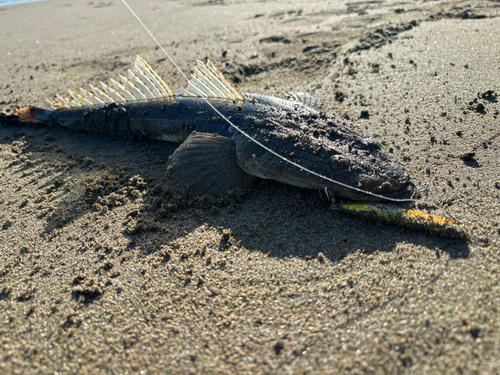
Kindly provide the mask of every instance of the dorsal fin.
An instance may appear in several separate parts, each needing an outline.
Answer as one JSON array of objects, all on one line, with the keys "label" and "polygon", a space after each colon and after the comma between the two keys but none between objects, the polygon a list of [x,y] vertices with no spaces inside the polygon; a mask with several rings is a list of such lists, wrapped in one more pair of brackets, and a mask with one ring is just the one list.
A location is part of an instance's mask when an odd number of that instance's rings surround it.
[{"label": "dorsal fin", "polygon": [[183,96],[190,97],[199,97],[221,99],[236,101],[245,101],[244,97],[237,89],[233,87],[211,61],[207,60],[206,66],[202,61],[198,60],[197,65],[194,69],[191,80],[190,79],[183,95]]},{"label": "dorsal fin", "polygon": [[102,82],[101,83],[102,89],[89,85],[93,92],[80,88],[81,94],[71,90],[68,90],[71,96],[57,95],[57,99],[47,100],[55,110],[62,109],[89,107],[111,103],[121,103],[152,99],[170,98],[174,98],[174,93],[144,58],[137,56],[132,70],[128,70],[129,79],[120,75],[121,83],[115,80],[111,79],[112,87]]}]

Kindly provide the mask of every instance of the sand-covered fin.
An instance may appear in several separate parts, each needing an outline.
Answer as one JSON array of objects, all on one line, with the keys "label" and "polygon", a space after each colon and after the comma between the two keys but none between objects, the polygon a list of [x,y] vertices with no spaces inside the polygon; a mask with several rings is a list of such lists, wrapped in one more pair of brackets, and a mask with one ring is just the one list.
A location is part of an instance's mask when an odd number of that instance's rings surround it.
[{"label": "sand-covered fin", "polygon": [[198,60],[197,65],[194,69],[191,80],[189,80],[188,85],[185,90],[184,96],[191,97],[199,97],[230,100],[237,101],[244,101],[243,95],[235,88],[229,82],[215,66],[212,62],[208,60],[206,66],[202,61]]},{"label": "sand-covered fin", "polygon": [[128,70],[128,78],[120,75],[121,82],[110,78],[111,85],[100,82],[102,89],[89,85],[93,92],[80,88],[80,93],[68,89],[71,97],[60,95],[56,95],[56,99],[52,99],[48,100],[54,110],[87,107],[106,104],[132,102],[142,100],[151,100],[165,98],[174,98],[174,93],[145,59],[137,55],[133,68]]}]

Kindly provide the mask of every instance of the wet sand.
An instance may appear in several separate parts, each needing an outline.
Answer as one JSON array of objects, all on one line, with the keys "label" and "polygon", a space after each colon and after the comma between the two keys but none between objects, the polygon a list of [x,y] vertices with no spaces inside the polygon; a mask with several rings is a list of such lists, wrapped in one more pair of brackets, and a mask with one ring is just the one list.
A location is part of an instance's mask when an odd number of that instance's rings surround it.
[{"label": "wet sand", "polygon": [[[408,171],[417,186],[430,185],[417,207],[461,223],[471,233],[468,241],[454,240],[352,217],[333,211],[319,193],[268,182],[258,183],[252,191],[217,200],[173,192],[165,181],[166,161],[177,146],[160,142],[133,141],[33,127],[0,127],[0,370],[5,373],[285,373],[422,373],[500,373],[500,290],[500,149],[500,52],[500,5],[495,2],[372,2],[344,3],[195,1],[130,3],[187,73],[196,60],[210,58],[241,91],[278,95],[291,91],[305,91],[319,98],[328,112],[335,112],[360,131],[379,140]],[[46,107],[45,98],[123,74],[141,53],[177,92],[186,84],[121,3],[54,1],[0,8],[0,107],[30,104]]]}]

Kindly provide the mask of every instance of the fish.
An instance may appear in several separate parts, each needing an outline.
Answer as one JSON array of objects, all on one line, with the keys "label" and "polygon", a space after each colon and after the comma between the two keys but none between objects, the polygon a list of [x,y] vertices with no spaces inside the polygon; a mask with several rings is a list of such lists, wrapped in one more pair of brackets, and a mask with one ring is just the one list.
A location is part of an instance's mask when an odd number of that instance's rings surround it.
[{"label": "fish", "polygon": [[0,110],[0,125],[30,123],[74,131],[106,134],[131,139],[148,139],[172,142],[180,144],[167,162],[167,177],[172,185],[201,195],[206,194],[217,197],[237,189],[248,189],[256,179],[268,179],[303,188],[324,190],[328,196],[343,200],[376,202],[381,201],[411,201],[417,190],[403,167],[386,152],[378,141],[354,131],[334,114],[324,113],[318,100],[309,94],[301,92],[287,93],[283,98],[261,94],[240,93],[211,61],[198,61],[183,93],[175,93],[143,57],[137,56],[132,68],[118,80],[110,79],[110,85],[101,82],[100,87],[89,85],[90,89],[68,90],[70,96],[59,94],[49,101],[51,108],[28,106]]}]

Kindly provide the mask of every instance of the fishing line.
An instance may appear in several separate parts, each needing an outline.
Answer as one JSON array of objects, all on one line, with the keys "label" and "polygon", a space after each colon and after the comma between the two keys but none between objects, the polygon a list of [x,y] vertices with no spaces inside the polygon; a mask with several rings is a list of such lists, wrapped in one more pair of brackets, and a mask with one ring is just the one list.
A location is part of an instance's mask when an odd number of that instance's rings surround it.
[{"label": "fishing line", "polygon": [[[397,202],[414,202],[417,200],[412,198],[408,199],[400,199],[387,197],[374,193],[336,181],[300,165],[284,157],[252,137],[233,123],[208,101],[206,96],[201,98],[222,118],[230,125],[246,137],[271,154],[303,171],[327,181],[352,190],[365,194],[390,201]],[[128,9],[167,57],[175,67],[186,80],[189,84],[189,79],[180,68],[158,40],[155,37],[146,25],[142,21],[132,8],[128,4],[125,0],[120,0]]]}]

